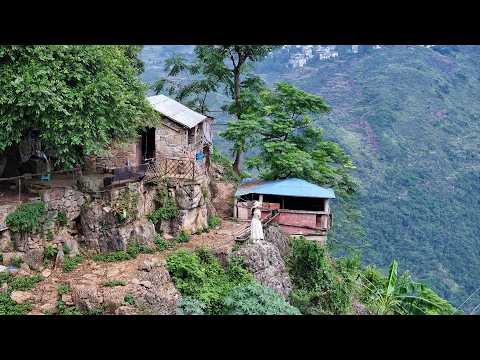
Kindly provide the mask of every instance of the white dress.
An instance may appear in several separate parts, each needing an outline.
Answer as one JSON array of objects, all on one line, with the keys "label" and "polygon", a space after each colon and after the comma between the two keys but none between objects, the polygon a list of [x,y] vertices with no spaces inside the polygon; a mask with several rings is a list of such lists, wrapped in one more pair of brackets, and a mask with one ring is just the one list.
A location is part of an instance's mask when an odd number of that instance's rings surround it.
[{"label": "white dress", "polygon": [[263,228],[261,222],[261,212],[258,208],[254,210],[254,211],[251,222],[251,232],[250,239],[254,241],[258,240],[262,240],[264,239]]}]

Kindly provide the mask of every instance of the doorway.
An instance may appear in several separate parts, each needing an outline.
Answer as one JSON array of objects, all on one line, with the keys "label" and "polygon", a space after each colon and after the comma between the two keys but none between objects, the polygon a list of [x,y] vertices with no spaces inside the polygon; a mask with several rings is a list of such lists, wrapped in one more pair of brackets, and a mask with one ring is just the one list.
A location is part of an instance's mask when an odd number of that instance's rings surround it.
[{"label": "doorway", "polygon": [[142,159],[142,163],[145,163],[151,161],[155,158],[155,154],[156,150],[155,145],[155,128],[147,128],[146,130],[142,131],[141,146]]}]

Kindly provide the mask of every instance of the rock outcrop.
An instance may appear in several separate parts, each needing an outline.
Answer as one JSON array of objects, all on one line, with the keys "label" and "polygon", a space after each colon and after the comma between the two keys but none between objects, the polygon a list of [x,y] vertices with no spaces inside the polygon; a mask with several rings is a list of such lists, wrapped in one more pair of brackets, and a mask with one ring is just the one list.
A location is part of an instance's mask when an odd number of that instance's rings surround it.
[{"label": "rock outcrop", "polygon": [[248,269],[254,276],[258,282],[265,286],[274,290],[284,297],[287,298],[292,288],[291,280],[290,279],[283,260],[277,247],[271,243],[264,241],[258,241],[258,242],[247,244],[234,253],[234,255],[241,257]]},{"label": "rock outcrop", "polygon": [[224,218],[229,218],[233,216],[233,202],[234,196],[236,189],[236,184],[232,182],[228,182],[219,180],[215,180],[210,183],[211,198],[211,202],[216,211],[218,215]]}]

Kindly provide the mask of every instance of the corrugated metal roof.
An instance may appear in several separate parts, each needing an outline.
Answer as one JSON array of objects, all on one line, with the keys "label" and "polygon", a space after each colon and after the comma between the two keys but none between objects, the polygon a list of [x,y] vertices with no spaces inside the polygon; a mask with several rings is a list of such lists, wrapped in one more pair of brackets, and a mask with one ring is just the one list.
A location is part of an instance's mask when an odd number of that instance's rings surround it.
[{"label": "corrugated metal roof", "polygon": [[258,194],[273,195],[299,197],[322,198],[336,198],[333,190],[329,188],[324,188],[301,179],[295,178],[290,178],[288,179],[262,182],[257,184],[243,185],[239,186],[234,197],[238,197],[249,194]]},{"label": "corrugated metal roof", "polygon": [[162,95],[157,95],[155,96],[147,97],[147,99],[155,110],[159,112],[163,115],[178,123],[182,124],[190,129],[194,127],[201,122],[205,120],[208,117],[192,110],[180,103],[166,96]]}]

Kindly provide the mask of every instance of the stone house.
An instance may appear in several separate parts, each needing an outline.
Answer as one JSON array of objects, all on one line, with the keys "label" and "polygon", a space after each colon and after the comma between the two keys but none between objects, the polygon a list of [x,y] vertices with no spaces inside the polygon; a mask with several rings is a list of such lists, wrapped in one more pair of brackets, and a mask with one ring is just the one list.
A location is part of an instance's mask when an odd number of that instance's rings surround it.
[{"label": "stone house", "polygon": [[147,98],[148,102],[161,116],[161,122],[157,126],[144,129],[133,143],[125,144],[118,144],[112,145],[107,156],[101,157],[96,157],[96,167],[102,167],[108,169],[124,167],[133,167],[161,159],[170,159],[195,160],[197,165],[203,167],[209,165],[212,141],[212,128],[213,118],[194,111],[180,103],[164,95],[155,95]]}]

